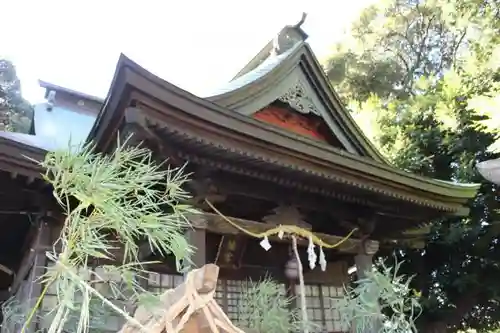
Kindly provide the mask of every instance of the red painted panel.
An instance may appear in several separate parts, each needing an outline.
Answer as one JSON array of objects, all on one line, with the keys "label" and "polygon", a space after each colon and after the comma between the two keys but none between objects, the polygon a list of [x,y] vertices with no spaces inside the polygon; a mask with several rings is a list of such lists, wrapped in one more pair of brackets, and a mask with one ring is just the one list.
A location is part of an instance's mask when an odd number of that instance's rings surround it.
[{"label": "red painted panel", "polygon": [[301,135],[327,142],[327,138],[320,133],[318,129],[321,123],[321,119],[314,119],[293,111],[287,109],[274,106],[269,106],[255,113],[253,117],[264,122],[277,126],[295,133]]}]

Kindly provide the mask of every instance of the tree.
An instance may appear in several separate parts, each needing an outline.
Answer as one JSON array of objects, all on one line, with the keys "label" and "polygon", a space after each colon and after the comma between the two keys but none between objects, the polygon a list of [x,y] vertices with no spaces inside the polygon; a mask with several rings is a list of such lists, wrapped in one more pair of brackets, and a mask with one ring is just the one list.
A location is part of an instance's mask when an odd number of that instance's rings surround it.
[{"label": "tree", "polygon": [[22,97],[21,92],[20,82],[16,74],[15,66],[9,61],[4,59],[0,59],[0,130],[5,130],[17,132],[28,133],[30,129],[33,116],[33,111],[31,105]]},{"label": "tree", "polygon": [[420,251],[401,247],[395,251],[396,260],[403,260],[401,271],[416,277],[411,281],[414,288],[422,293],[423,314],[418,321],[419,331],[432,332],[463,328],[487,329],[500,321],[499,293],[500,289],[497,282],[500,277],[500,249],[497,245],[500,232],[498,217],[497,187],[484,181],[475,169],[476,162],[495,157],[487,148],[498,138],[480,122],[488,119],[488,109],[494,110],[500,90],[499,52],[500,10],[498,2],[477,0],[440,1],[390,0],[367,8],[353,25],[350,38],[337,45],[337,51],[325,65],[326,72],[369,136],[394,165],[411,172],[444,180],[483,183],[478,195],[470,205],[470,214],[465,218],[454,217],[432,222],[432,228],[426,247]]},{"label": "tree", "polygon": [[447,25],[444,18],[447,13],[441,8],[441,4],[434,0],[423,3],[419,1],[385,1],[367,8],[353,25],[350,39],[337,46],[339,52],[327,62],[327,71],[331,79],[339,85],[343,94],[356,99],[366,99],[369,95],[374,93],[378,96],[384,98],[404,97],[414,93],[414,86],[415,80],[422,76],[434,76],[450,66],[463,48],[467,27]]}]

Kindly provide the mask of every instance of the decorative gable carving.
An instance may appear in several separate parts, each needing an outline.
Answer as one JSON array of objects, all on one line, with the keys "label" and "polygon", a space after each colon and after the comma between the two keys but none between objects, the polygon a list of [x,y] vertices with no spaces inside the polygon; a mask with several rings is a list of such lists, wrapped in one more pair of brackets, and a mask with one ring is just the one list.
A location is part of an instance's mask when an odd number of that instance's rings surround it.
[{"label": "decorative gable carving", "polygon": [[298,80],[294,85],[287,90],[285,94],[281,96],[278,100],[282,102],[287,103],[290,107],[299,112],[303,114],[313,114],[321,117],[321,113],[309,95],[307,94],[306,89],[303,84]]},{"label": "decorative gable carving", "polygon": [[311,229],[311,225],[303,220],[303,217],[299,210],[294,206],[279,206],[273,209],[273,214],[267,216],[263,218],[263,221],[269,224],[278,225],[293,225],[302,227],[307,229]]}]

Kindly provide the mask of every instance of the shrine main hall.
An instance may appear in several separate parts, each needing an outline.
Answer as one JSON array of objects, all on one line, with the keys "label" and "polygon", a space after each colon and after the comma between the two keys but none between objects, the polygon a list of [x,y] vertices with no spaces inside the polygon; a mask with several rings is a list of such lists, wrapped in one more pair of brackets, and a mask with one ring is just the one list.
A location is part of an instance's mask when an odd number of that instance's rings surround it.
[{"label": "shrine main hall", "polygon": [[[108,95],[104,100],[46,82],[39,82],[46,91],[46,102],[35,105],[31,134],[0,132],[0,215],[4,228],[0,236],[0,297],[4,300],[13,295],[27,302],[39,295],[42,287],[37,279],[42,274],[47,263],[45,252],[57,238],[63,221],[63,213],[53,197],[51,187],[40,177],[43,171],[33,160],[42,160],[47,152],[67,148],[69,140],[75,145],[93,141],[98,152],[109,153],[116,147],[117,139],[133,134],[129,144],[141,144],[151,150],[154,157],[174,168],[183,166],[192,175],[188,187],[194,198],[189,202],[203,213],[192,217],[193,229],[185,232],[196,249],[193,260],[197,266],[213,262],[221,268],[216,296],[218,302],[231,319],[237,319],[237,308],[241,293],[250,281],[267,275],[278,281],[288,295],[297,295],[296,276],[287,271],[293,258],[289,239],[269,238],[271,249],[262,248],[261,240],[249,236],[223,218],[218,211],[243,229],[261,232],[279,225],[294,225],[310,230],[328,244],[335,244],[351,233],[350,237],[335,248],[322,250],[327,264],[324,271],[319,265],[313,269],[304,264],[305,289],[309,318],[324,332],[344,332],[336,303],[343,295],[343,286],[350,280],[349,269],[356,266],[358,277],[371,266],[372,258],[380,247],[402,244],[417,247],[425,242],[425,224],[439,217],[468,215],[468,203],[478,190],[478,185],[453,183],[412,174],[392,167],[361,131],[329,82],[306,40],[308,36],[299,25],[285,27],[244,66],[232,80],[206,97],[196,96],[154,75],[124,56],[120,57]],[[147,267],[150,271],[145,288],[159,292],[182,283],[183,277],[176,269],[173,258],[146,253],[146,261],[155,260],[161,262]],[[115,333],[121,326],[121,318],[112,316],[106,320],[107,330]],[[42,311],[48,312],[54,307],[55,295],[49,291],[42,305]],[[307,263],[307,240],[300,240],[302,262]],[[106,290],[106,280],[98,282],[101,290]]]}]

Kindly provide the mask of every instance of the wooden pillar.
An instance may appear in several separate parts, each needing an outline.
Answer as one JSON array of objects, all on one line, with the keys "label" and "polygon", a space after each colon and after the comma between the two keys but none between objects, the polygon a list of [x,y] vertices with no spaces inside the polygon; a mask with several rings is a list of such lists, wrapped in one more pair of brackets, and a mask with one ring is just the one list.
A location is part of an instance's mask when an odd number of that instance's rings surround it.
[{"label": "wooden pillar", "polygon": [[363,254],[361,253],[355,256],[355,260],[356,272],[358,279],[362,279],[366,278],[366,272],[372,269],[373,263],[373,255]]},{"label": "wooden pillar", "polygon": [[[363,279],[367,277],[366,273],[373,269],[373,258],[374,254],[378,251],[379,245],[378,241],[369,240],[365,240],[362,244],[357,255],[355,257],[355,262],[357,273],[358,279]],[[372,324],[365,328],[365,331],[362,333],[375,333],[379,332],[381,323],[377,318],[374,318]],[[374,294],[369,296],[372,301],[377,303],[378,296]],[[355,325],[355,323],[352,324]]]},{"label": "wooden pillar", "polygon": [[197,228],[193,229],[189,229],[186,233],[186,237],[188,242],[193,248],[193,253],[191,257],[192,264],[192,268],[200,268],[206,264],[206,229],[202,228]]},{"label": "wooden pillar", "polygon": [[358,253],[355,257],[355,263],[357,271],[357,275],[359,279],[366,277],[366,272],[372,269],[373,263],[373,258],[374,254],[378,251],[379,247],[378,241],[370,240],[365,240],[359,247]]},{"label": "wooden pillar", "polygon": [[[17,301],[21,303],[28,314],[34,306],[41,293],[42,286],[39,278],[45,273],[46,261],[45,251],[52,245],[51,238],[51,226],[40,218],[36,227],[36,231],[31,243],[22,260],[20,267],[10,288],[11,295],[16,295]],[[36,331],[36,323],[32,323],[25,332],[30,333]],[[21,327],[17,327],[8,332],[20,332]]]}]

